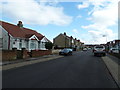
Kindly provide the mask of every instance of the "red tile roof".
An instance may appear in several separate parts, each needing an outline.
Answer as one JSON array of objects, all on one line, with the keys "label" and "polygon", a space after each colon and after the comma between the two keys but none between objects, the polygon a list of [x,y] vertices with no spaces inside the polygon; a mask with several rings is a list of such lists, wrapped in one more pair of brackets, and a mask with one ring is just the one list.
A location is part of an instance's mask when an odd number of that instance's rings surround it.
[{"label": "red tile roof", "polygon": [[10,34],[14,37],[26,38],[30,38],[32,35],[36,35],[40,41],[44,36],[43,35],[39,33],[34,30],[33,30],[26,28],[22,27],[24,28],[20,28],[19,26],[11,24],[6,22],[0,21],[0,25]]}]

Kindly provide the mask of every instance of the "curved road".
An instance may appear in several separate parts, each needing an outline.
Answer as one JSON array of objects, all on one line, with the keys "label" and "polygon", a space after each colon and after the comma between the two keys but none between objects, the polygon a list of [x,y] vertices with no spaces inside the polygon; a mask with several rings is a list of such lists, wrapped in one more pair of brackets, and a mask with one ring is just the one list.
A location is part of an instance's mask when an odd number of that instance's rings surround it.
[{"label": "curved road", "polygon": [[57,59],[49,61],[39,63],[31,65],[25,66],[18,68],[11,69],[9,70],[3,71],[3,88],[117,88],[117,86],[109,73],[109,72],[106,67],[106,66],[101,58],[102,57],[94,57],[91,51],[86,51],[82,52],[81,51],[77,52],[74,52],[72,56],[67,56]]}]

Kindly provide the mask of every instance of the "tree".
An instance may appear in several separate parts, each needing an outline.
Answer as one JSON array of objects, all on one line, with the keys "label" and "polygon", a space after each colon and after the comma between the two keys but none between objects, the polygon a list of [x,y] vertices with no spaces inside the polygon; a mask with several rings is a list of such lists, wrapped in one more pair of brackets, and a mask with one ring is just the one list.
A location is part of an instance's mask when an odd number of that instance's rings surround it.
[{"label": "tree", "polygon": [[52,49],[53,45],[51,42],[46,42],[45,47],[47,49]]}]

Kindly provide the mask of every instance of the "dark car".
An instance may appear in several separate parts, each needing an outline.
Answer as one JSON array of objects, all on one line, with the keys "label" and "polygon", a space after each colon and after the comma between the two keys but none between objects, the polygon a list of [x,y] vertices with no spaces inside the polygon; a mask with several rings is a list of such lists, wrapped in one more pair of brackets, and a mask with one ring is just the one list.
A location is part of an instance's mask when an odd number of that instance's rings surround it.
[{"label": "dark car", "polygon": [[62,50],[59,52],[59,55],[72,55],[72,49],[66,48]]}]

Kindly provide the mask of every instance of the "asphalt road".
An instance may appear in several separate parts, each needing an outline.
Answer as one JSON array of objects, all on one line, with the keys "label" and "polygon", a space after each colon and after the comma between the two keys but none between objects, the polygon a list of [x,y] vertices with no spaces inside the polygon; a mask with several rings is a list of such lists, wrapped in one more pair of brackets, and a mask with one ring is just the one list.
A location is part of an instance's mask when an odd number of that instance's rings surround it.
[{"label": "asphalt road", "polygon": [[57,59],[49,61],[39,63],[31,65],[25,66],[18,68],[11,69],[9,70],[3,71],[2,76],[3,76],[2,81],[3,79],[3,88],[117,88],[117,86],[114,81],[106,67],[106,66],[101,58],[102,57],[94,57],[91,51],[85,51],[83,52],[76,52],[71,56],[67,56]]}]

